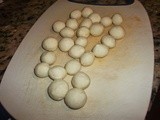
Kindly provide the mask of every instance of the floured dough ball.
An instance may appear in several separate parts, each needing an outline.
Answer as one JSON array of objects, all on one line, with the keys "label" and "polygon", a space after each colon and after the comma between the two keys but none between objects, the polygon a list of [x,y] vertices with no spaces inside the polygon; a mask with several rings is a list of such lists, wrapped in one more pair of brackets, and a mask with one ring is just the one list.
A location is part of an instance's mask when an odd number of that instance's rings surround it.
[{"label": "floured dough ball", "polygon": [[64,98],[67,93],[69,89],[69,87],[67,83],[68,82],[66,82],[63,80],[57,80],[53,81],[49,86],[48,89],[48,93],[50,97],[54,100],[59,101],[63,99],[64,99]]},{"label": "floured dough ball", "polygon": [[66,22],[66,26],[74,30],[78,28],[78,23],[76,19],[68,19]]},{"label": "floured dough ball", "polygon": [[97,13],[93,13],[88,17],[91,19],[92,23],[99,22],[101,21],[101,16]]},{"label": "floured dough ball", "polygon": [[81,45],[79,46],[85,47],[87,44],[87,38],[83,37],[78,37],[75,41],[76,46],[77,45]]},{"label": "floured dough ball", "polygon": [[54,31],[58,33],[65,27],[65,23],[59,20],[60,21],[56,21],[53,25],[52,27]]},{"label": "floured dough ball", "polygon": [[116,39],[120,39],[124,37],[125,33],[125,31],[123,27],[119,26],[114,26],[109,30],[109,34],[115,38]]},{"label": "floured dough ball", "polygon": [[112,23],[112,19],[111,18],[106,16],[107,17],[103,17],[101,20],[101,24],[105,26],[106,27],[110,26]]},{"label": "floured dough ball", "polygon": [[90,28],[90,27],[92,24],[92,23],[91,19],[87,18],[83,20],[80,25],[81,26],[85,27]]},{"label": "floured dough ball", "polygon": [[37,64],[34,70],[36,76],[43,78],[48,76],[49,65],[46,63],[41,63]]},{"label": "floured dough ball", "polygon": [[87,101],[87,96],[84,90],[76,88],[73,88],[69,90],[65,97],[65,102],[67,106],[73,109],[79,109],[84,106]]},{"label": "floured dough ball", "polygon": [[61,79],[63,79],[67,74],[66,70],[61,66],[57,65],[58,66],[55,66],[49,69],[48,73],[50,78],[54,80]]},{"label": "floured dough ball", "polygon": [[103,25],[99,23],[93,23],[91,27],[90,28],[90,34],[94,36],[99,36],[103,33],[104,29]]},{"label": "floured dough ball", "polygon": [[85,53],[80,57],[80,61],[83,66],[89,66],[93,64],[95,57],[93,53],[91,52],[87,52]]},{"label": "floured dough ball", "polygon": [[120,25],[123,21],[123,19],[121,15],[119,14],[114,14],[112,17],[113,24],[116,25]]},{"label": "floured dough ball", "polygon": [[72,38],[73,37],[75,33],[74,33],[73,29],[69,28],[70,27],[66,27],[64,28],[60,31],[60,35],[63,37],[67,37]]},{"label": "floured dough ball", "polygon": [[56,61],[56,57],[55,53],[51,52],[47,52],[47,51],[43,53],[40,58],[41,62],[48,63],[48,64],[52,64]]},{"label": "floured dough ball", "polygon": [[90,79],[88,75],[83,72],[78,72],[78,73],[74,75],[71,82],[74,88],[86,89],[90,84]]},{"label": "floured dough ball", "polygon": [[108,53],[108,47],[102,44],[97,44],[92,50],[95,56],[98,57],[105,57]]},{"label": "floured dough ball", "polygon": [[87,37],[85,38],[89,37],[90,33],[89,29],[86,27],[80,27],[77,31],[77,37]]},{"label": "floured dough ball", "polygon": [[73,59],[71,60],[70,61],[66,63],[65,68],[67,72],[69,75],[73,75],[77,73],[81,68],[81,64],[79,63],[80,62],[74,59]]},{"label": "floured dough ball", "polygon": [[73,39],[69,38],[63,38],[59,43],[59,49],[64,52],[70,51],[69,50],[74,44],[74,43]]},{"label": "floured dough ball", "polygon": [[106,45],[107,47],[111,48],[115,47],[116,43],[116,41],[113,37],[109,35],[104,35],[106,36],[103,36],[101,40],[102,44]]},{"label": "floured dough ball", "polygon": [[50,38],[48,38],[44,40],[43,39],[42,45],[43,49],[47,50],[48,51],[53,51],[57,49],[58,44],[58,40],[54,38],[48,37]]},{"label": "floured dough ball", "polygon": [[91,14],[93,13],[93,10],[89,7],[84,7],[82,11],[82,15],[85,19],[86,18]]},{"label": "floured dough ball", "polygon": [[71,18],[79,20],[81,17],[81,11],[79,10],[75,10],[71,12],[70,17]]},{"label": "floured dough ball", "polygon": [[69,51],[69,55],[74,58],[76,59],[81,57],[81,56],[85,51],[84,47],[83,47],[79,45],[74,45]]}]

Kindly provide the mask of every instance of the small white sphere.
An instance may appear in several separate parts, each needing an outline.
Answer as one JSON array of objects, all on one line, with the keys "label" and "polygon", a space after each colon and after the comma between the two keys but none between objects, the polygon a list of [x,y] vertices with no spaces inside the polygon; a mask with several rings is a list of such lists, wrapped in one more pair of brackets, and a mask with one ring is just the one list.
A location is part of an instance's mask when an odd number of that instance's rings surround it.
[{"label": "small white sphere", "polygon": [[79,63],[80,62],[74,59],[73,59],[71,60],[70,61],[66,63],[65,68],[67,72],[69,75],[73,75],[77,73],[81,68],[81,64]]},{"label": "small white sphere", "polygon": [[93,53],[91,52],[87,52],[85,53],[80,57],[80,61],[83,66],[89,66],[93,64],[95,57]]},{"label": "small white sphere", "polygon": [[75,10],[71,12],[70,17],[70,18],[77,19],[77,20],[81,18],[81,11],[79,10]]},{"label": "small white sphere", "polygon": [[65,102],[67,106],[73,109],[79,109],[84,106],[87,101],[87,96],[85,92],[84,91],[84,90],[76,88],[73,88],[69,90],[65,97]]},{"label": "small white sphere", "polygon": [[59,43],[59,49],[64,52],[70,51],[69,50],[74,44],[74,43],[73,39],[69,38],[62,38],[62,39]]},{"label": "small white sphere", "polygon": [[48,76],[49,65],[46,63],[41,63],[37,64],[34,70],[36,76],[43,78]]},{"label": "small white sphere", "polygon": [[48,63],[48,64],[52,64],[56,61],[56,57],[55,53],[51,52],[47,52],[47,51],[43,53],[40,58],[41,62]]},{"label": "small white sphere", "polygon": [[112,19],[111,18],[106,16],[107,17],[103,17],[101,20],[101,24],[105,26],[106,27],[110,26],[112,23]]},{"label": "small white sphere", "polygon": [[66,22],[66,26],[74,30],[78,28],[78,23],[76,19],[68,19]]},{"label": "small white sphere", "polygon": [[42,45],[43,49],[47,50],[48,51],[53,51],[57,49],[58,44],[58,40],[54,38],[48,37],[50,38],[48,38],[44,40],[43,39]]},{"label": "small white sphere", "polygon": [[80,27],[77,31],[77,37],[87,37],[85,38],[89,37],[90,33],[89,29],[86,27]]},{"label": "small white sphere", "polygon": [[123,21],[123,19],[121,15],[119,14],[114,14],[112,17],[113,24],[116,25],[120,25]]},{"label": "small white sphere", "polygon": [[99,23],[93,23],[91,27],[90,28],[90,34],[94,36],[99,36],[103,33],[104,29],[103,25]]},{"label": "small white sphere", "polygon": [[63,79],[67,74],[66,70],[62,67],[57,65],[58,66],[55,66],[49,69],[48,73],[50,78],[54,80],[59,79]]},{"label": "small white sphere", "polygon": [[111,48],[115,47],[116,43],[116,41],[113,37],[109,35],[104,35],[106,36],[103,36],[101,40],[102,44],[106,45],[107,47]]},{"label": "small white sphere", "polygon": [[53,81],[49,86],[48,89],[48,93],[50,97],[54,100],[59,101],[63,99],[64,99],[64,98],[67,93],[69,89],[69,87],[67,83],[68,82],[66,82],[63,80],[57,80]]},{"label": "small white sphere", "polygon": [[81,56],[85,51],[84,47],[83,47],[79,45],[75,45],[69,50],[69,54],[71,57],[76,59],[81,57]]},{"label": "small white sphere", "polygon": [[74,75],[71,82],[73,87],[75,88],[86,89],[90,84],[90,79],[88,75],[83,72],[78,72],[78,73]]},{"label": "small white sphere", "polygon": [[75,33],[74,33],[73,29],[69,28],[70,27],[66,27],[64,28],[60,31],[60,35],[63,37],[67,37],[72,38],[73,37]]},{"label": "small white sphere", "polygon": [[87,44],[87,38],[83,37],[78,37],[75,41],[76,46],[77,45],[81,45],[79,46],[85,47]]},{"label": "small white sphere", "polygon": [[82,15],[85,19],[86,18],[91,14],[93,13],[93,10],[89,7],[84,7],[82,11]]},{"label": "small white sphere", "polygon": [[108,47],[102,44],[98,44],[92,49],[94,50],[92,50],[95,56],[98,57],[105,57],[108,53]]},{"label": "small white sphere", "polygon": [[93,13],[88,17],[91,19],[92,23],[99,22],[101,21],[101,16],[97,13]]},{"label": "small white sphere", "polygon": [[85,27],[90,28],[90,27],[92,24],[92,23],[91,19],[87,18],[83,20],[80,25],[81,26]]},{"label": "small white sphere", "polygon": [[58,33],[65,27],[65,23],[61,21],[56,21],[53,25],[52,27],[54,31]]},{"label": "small white sphere", "polygon": [[116,39],[120,39],[124,37],[125,33],[125,31],[123,27],[119,26],[114,26],[109,30],[109,34],[115,38]]}]

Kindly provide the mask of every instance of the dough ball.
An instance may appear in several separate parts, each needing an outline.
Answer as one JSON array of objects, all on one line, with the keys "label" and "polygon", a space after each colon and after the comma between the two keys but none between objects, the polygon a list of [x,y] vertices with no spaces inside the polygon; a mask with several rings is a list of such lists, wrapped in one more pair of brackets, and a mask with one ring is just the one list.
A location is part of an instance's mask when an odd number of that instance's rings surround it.
[{"label": "dough ball", "polygon": [[121,15],[119,14],[114,14],[112,17],[113,24],[116,25],[120,25],[123,21],[123,19]]},{"label": "dough ball", "polygon": [[37,64],[34,70],[36,76],[43,78],[48,76],[49,65],[46,63],[41,63]]},{"label": "dough ball", "polygon": [[98,44],[92,49],[94,50],[92,50],[95,56],[98,57],[105,57],[108,53],[108,47],[102,44]]},{"label": "dough ball", "polygon": [[65,23],[61,21],[56,21],[53,25],[52,27],[54,31],[58,33],[65,27]]},{"label": "dough ball", "polygon": [[53,81],[49,86],[48,89],[48,93],[50,97],[54,100],[58,101],[64,99],[65,95],[66,95],[69,89],[69,87],[67,83],[68,82],[66,82],[63,80],[57,80]]},{"label": "dough ball", "polygon": [[83,66],[89,66],[93,64],[95,57],[93,53],[91,52],[87,52],[85,53],[80,57],[80,61]]},{"label": "dough ball", "polygon": [[68,19],[66,23],[66,26],[74,30],[78,28],[78,23],[76,19]]},{"label": "dough ball", "polygon": [[66,63],[65,68],[68,74],[71,75],[76,74],[81,68],[81,64],[79,63],[80,62],[74,59],[70,60],[70,61]]},{"label": "dough ball", "polygon": [[78,109],[84,106],[87,101],[87,96],[85,92],[84,91],[84,90],[76,88],[73,88],[69,90],[65,97],[65,102],[67,106],[73,109]]},{"label": "dough ball", "polygon": [[58,44],[58,40],[54,38],[48,37],[50,38],[48,38],[44,40],[43,39],[42,45],[43,49],[47,50],[48,51],[53,51],[57,49]]},{"label": "dough ball", "polygon": [[92,23],[99,22],[101,21],[101,16],[97,13],[93,13],[88,17],[91,19]]},{"label": "dough ball", "polygon": [[70,17],[70,18],[77,19],[77,20],[81,18],[81,11],[79,10],[75,10],[71,12]]},{"label": "dough ball", "polygon": [[87,18],[83,20],[80,25],[81,26],[85,27],[90,28],[90,27],[92,24],[92,23],[91,19]]},{"label": "dough ball", "polygon": [[78,72],[78,73],[74,75],[71,82],[74,88],[86,89],[90,84],[90,79],[88,75],[83,72]]},{"label": "dough ball", "polygon": [[85,47],[87,44],[87,38],[83,37],[78,37],[75,41],[76,46],[77,45],[81,45],[79,46]]},{"label": "dough ball", "polygon": [[81,56],[85,51],[84,47],[83,47],[79,45],[74,45],[69,51],[69,55],[74,58],[76,59],[81,57]]},{"label": "dough ball", "polygon": [[80,27],[77,31],[77,37],[87,37],[85,38],[89,37],[90,33],[89,29],[86,27]]},{"label": "dough ball", "polygon": [[51,52],[47,52],[47,51],[43,53],[40,58],[41,62],[48,63],[48,64],[52,64],[56,61],[56,57],[55,53]]},{"label": "dough ball", "polygon": [[115,38],[116,39],[120,39],[124,37],[125,33],[125,31],[123,27],[119,26],[114,26],[109,30],[109,34]]},{"label": "dough ball", "polygon": [[106,16],[107,17],[103,17],[101,20],[101,24],[105,26],[106,27],[111,25],[112,23],[112,19],[111,18]]},{"label": "dough ball", "polygon": [[60,31],[60,35],[63,37],[67,37],[72,38],[73,37],[75,33],[74,33],[73,29],[69,28],[70,27],[66,27],[64,28]]},{"label": "dough ball", "polygon": [[111,36],[110,35],[107,35],[103,36],[101,40],[102,44],[106,45],[107,47],[111,48],[115,47],[116,43],[115,39]]},{"label": "dough ball", "polygon": [[57,65],[58,66],[55,66],[49,69],[49,73],[48,73],[50,78],[54,80],[61,79],[63,79],[67,74],[66,70],[62,67]]},{"label": "dough ball", "polygon": [[90,27],[90,34],[94,36],[99,36],[103,33],[104,29],[103,25],[99,23],[95,23],[91,25],[93,26]]},{"label": "dough ball", "polygon": [[59,49],[64,52],[70,51],[69,50],[74,44],[74,43],[73,39],[69,38],[63,38],[59,43]]},{"label": "dough ball", "polygon": [[85,19],[86,18],[91,14],[93,13],[93,10],[89,7],[84,7],[82,11],[82,15]]}]

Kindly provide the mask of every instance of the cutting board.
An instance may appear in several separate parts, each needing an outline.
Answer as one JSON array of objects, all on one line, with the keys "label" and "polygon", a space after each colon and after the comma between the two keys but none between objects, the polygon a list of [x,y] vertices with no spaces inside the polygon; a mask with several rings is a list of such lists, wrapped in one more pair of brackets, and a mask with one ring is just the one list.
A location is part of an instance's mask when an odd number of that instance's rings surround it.
[{"label": "cutting board", "polygon": [[[11,61],[5,73],[0,86],[0,98],[2,105],[6,108],[9,113],[19,120],[64,120],[68,119],[73,120],[143,120],[146,114],[150,99],[152,86],[154,62],[153,41],[150,23],[146,12],[140,2],[136,0],[133,4],[125,6],[101,6],[81,4],[70,2],[66,0],[59,0],[51,6],[37,21],[30,30],[22,42]],[[125,39],[117,40],[115,48],[109,50],[109,54],[104,58],[96,58],[93,65],[89,67],[82,67],[82,71],[88,74],[91,79],[91,84],[85,91],[88,97],[86,105],[82,108],[78,110],[72,110],[66,106],[63,100],[58,102],[51,99],[47,93],[47,87],[53,81],[47,77],[48,78],[39,78],[34,75],[33,71],[36,64],[40,62],[39,57],[44,51],[41,47],[41,42],[47,37],[52,36],[60,40],[60,36],[52,31],[52,25],[56,20],[60,20],[64,21],[68,19],[69,13],[75,9],[81,9],[87,5],[102,16],[111,16],[115,13],[121,13],[124,19],[123,26],[126,32]],[[67,61],[71,59],[67,53],[63,53],[58,50],[57,49],[56,54],[58,58],[56,64],[64,66]],[[100,37],[90,37],[88,39],[88,45],[86,49],[89,51],[95,44],[99,43]],[[64,80],[66,80],[71,88],[70,80],[73,77],[68,75]],[[109,28],[106,28],[104,34],[106,34]]]}]

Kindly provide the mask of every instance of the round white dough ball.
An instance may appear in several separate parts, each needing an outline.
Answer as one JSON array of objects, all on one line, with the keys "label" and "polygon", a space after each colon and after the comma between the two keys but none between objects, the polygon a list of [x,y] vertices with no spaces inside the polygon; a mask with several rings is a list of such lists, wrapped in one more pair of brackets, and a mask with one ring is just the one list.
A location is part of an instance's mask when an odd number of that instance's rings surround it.
[{"label": "round white dough ball", "polygon": [[34,70],[36,76],[43,78],[48,76],[49,66],[47,63],[41,63],[37,64]]},{"label": "round white dough ball", "polygon": [[69,50],[74,44],[74,43],[73,39],[69,38],[63,38],[59,43],[59,49],[64,52],[70,51]]},{"label": "round white dough ball", "polygon": [[74,45],[69,51],[69,55],[74,58],[76,59],[81,57],[81,56],[85,51],[84,47],[83,47],[79,45]]},{"label": "round white dough ball", "polygon": [[99,36],[103,33],[104,29],[103,25],[99,23],[93,23],[91,27],[90,28],[90,34],[94,36]]},{"label": "round white dough ball", "polygon": [[93,13],[88,17],[91,19],[92,23],[99,22],[101,21],[101,16],[97,13]]},{"label": "round white dough ball", "polygon": [[91,14],[93,13],[93,10],[89,7],[84,7],[82,11],[82,15],[85,19],[86,18]]},{"label": "round white dough ball", "polygon": [[121,15],[119,14],[114,14],[112,17],[113,24],[116,25],[120,25],[123,21],[123,19]]},{"label": "round white dough ball", "polygon": [[67,106],[73,109],[79,109],[84,106],[87,101],[87,96],[84,90],[76,88],[73,88],[69,90],[65,97],[65,99],[64,99]]},{"label": "round white dough ball", "polygon": [[66,26],[74,30],[78,28],[78,23],[76,19],[68,19],[66,22]]},{"label": "round white dough ball", "polygon": [[52,27],[54,31],[58,33],[65,27],[65,23],[59,20],[60,21],[56,21],[53,25]]},{"label": "round white dough ball", "polygon": [[80,25],[81,26],[85,27],[90,28],[90,27],[92,24],[92,23],[91,19],[87,18],[83,20]]},{"label": "round white dough ball", "polygon": [[57,49],[58,44],[58,40],[54,38],[48,37],[50,38],[48,38],[44,40],[43,39],[42,45],[43,49],[47,50],[48,51],[53,51]]},{"label": "round white dough ball", "polygon": [[75,88],[86,89],[90,84],[90,79],[88,75],[83,72],[78,72],[78,73],[74,75],[71,82],[73,87]]},{"label": "round white dough ball", "polygon": [[91,52],[87,52],[85,53],[80,57],[80,61],[83,66],[89,66],[93,64],[95,57],[93,53]]},{"label": "round white dough ball", "polygon": [[73,75],[77,73],[81,68],[81,64],[79,63],[80,62],[74,59],[73,59],[71,60],[70,61],[66,63],[65,68],[67,72],[69,75]]},{"label": "round white dough ball", "polygon": [[86,27],[80,27],[77,31],[77,37],[87,37],[85,38],[89,37],[90,33],[89,29]]},{"label": "round white dough ball", "polygon": [[67,74],[66,70],[61,66],[57,65],[58,66],[55,66],[49,69],[48,73],[50,78],[54,80],[61,79],[63,79]]},{"label": "round white dough ball", "polygon": [[55,53],[51,52],[47,52],[47,51],[43,53],[40,58],[41,62],[48,63],[48,64],[52,64],[56,61],[56,57]]},{"label": "round white dough ball", "polygon": [[48,89],[48,93],[50,97],[54,100],[59,101],[63,99],[64,99],[64,98],[67,93],[69,89],[69,87],[67,83],[68,82],[66,82],[63,80],[57,80],[53,81],[49,86]]},{"label": "round white dough ball", "polygon": [[115,38],[116,39],[120,39],[124,37],[125,33],[125,31],[123,27],[119,26],[114,26],[109,30],[109,34]]},{"label": "round white dough ball", "polygon": [[73,37],[75,33],[74,33],[73,29],[69,28],[70,27],[66,27],[64,28],[60,31],[60,35],[63,37],[67,37],[72,38]]},{"label": "round white dough ball", "polygon": [[107,17],[103,17],[101,20],[101,24],[105,26],[106,27],[111,25],[112,23],[112,19],[110,17],[106,16]]},{"label": "round white dough ball", "polygon": [[76,46],[77,45],[81,45],[79,46],[85,47],[87,44],[87,38],[83,37],[78,37],[75,41]]},{"label": "round white dough ball", "polygon": [[108,47],[102,44],[98,44],[92,49],[94,50],[92,50],[95,56],[98,57],[105,57],[108,53]]},{"label": "round white dough ball", "polygon": [[101,40],[102,44],[106,45],[107,47],[111,48],[115,47],[116,43],[116,41],[113,37],[109,35],[104,35],[106,36],[103,36]]},{"label": "round white dough ball", "polygon": [[79,10],[75,10],[71,12],[70,17],[70,18],[77,19],[77,20],[81,18],[81,11]]}]

